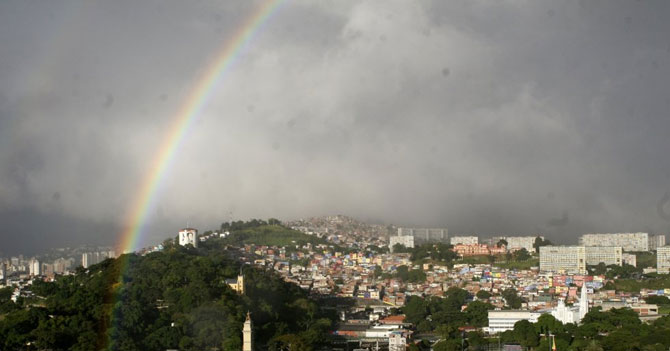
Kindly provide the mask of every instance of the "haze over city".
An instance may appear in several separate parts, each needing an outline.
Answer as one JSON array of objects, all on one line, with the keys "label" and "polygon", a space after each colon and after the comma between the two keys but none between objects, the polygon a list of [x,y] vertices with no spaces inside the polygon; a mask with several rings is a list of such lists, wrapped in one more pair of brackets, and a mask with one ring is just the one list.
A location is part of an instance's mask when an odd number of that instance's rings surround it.
[{"label": "haze over city", "polygon": [[[247,43],[213,89],[211,99],[198,114],[168,166],[143,230],[142,244],[160,241],[188,223],[207,231],[230,219],[269,218],[291,219],[341,213],[374,223],[448,227],[450,233],[528,235],[540,233],[557,243],[573,243],[583,233],[640,231],[667,234],[670,224],[669,98],[670,58],[670,4],[663,1],[572,1],[568,2],[480,1],[449,1],[311,2],[290,0],[281,4]],[[175,119],[207,66],[259,3],[255,2],[124,1],[0,2],[0,238],[2,254],[29,253],[55,246],[83,244],[114,244],[128,221],[128,213]]]}]

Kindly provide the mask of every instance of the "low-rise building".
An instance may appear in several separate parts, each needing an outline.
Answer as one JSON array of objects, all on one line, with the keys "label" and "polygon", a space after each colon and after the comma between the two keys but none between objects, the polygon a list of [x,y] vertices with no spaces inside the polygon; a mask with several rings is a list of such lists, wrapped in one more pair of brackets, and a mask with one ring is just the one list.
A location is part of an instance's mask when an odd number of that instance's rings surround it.
[{"label": "low-rise building", "polygon": [[514,329],[514,324],[522,320],[527,320],[532,323],[536,323],[542,313],[538,312],[523,310],[501,310],[497,311],[488,311],[488,329],[489,333],[494,334]]},{"label": "low-rise building", "polygon": [[463,244],[467,245],[478,244],[479,240],[478,236],[454,236],[450,238],[450,244],[452,245]]}]

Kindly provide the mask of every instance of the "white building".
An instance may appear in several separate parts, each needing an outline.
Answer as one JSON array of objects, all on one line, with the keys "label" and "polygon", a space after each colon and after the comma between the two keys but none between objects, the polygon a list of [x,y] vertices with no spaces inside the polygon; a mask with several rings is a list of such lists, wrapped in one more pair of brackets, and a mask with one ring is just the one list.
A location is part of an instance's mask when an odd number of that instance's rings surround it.
[{"label": "white building", "polygon": [[407,343],[406,339],[402,331],[392,331],[389,336],[389,351],[406,351],[406,347]]},{"label": "white building", "polygon": [[589,309],[588,297],[587,292],[585,284],[581,290],[581,294],[578,306],[566,306],[563,299],[560,299],[556,308],[551,311],[552,316],[553,316],[564,324],[571,323],[578,324],[584,317],[588,313]]},{"label": "white building", "polygon": [[666,239],[664,234],[660,234],[658,235],[654,235],[649,237],[649,250],[651,251],[655,251],[659,247],[665,246],[666,244]]},{"label": "white building", "polygon": [[184,228],[179,231],[179,245],[184,246],[188,245],[189,244],[197,248],[198,246],[197,233],[197,229],[191,228]]},{"label": "white building", "polygon": [[623,263],[623,252],[622,247],[608,246],[585,246],[586,264],[589,265],[598,265],[599,263],[603,263],[606,265],[617,265],[621,266]]},{"label": "white building", "polygon": [[657,247],[657,272],[660,274],[666,274],[670,273],[670,246]]},{"label": "white building", "polygon": [[7,273],[6,266],[4,262],[0,262],[0,272],[2,275],[2,279],[5,279],[3,280],[7,281]]},{"label": "white building", "polygon": [[488,329],[489,333],[494,334],[510,330],[513,330],[515,323],[522,320],[527,320],[532,323],[536,323],[539,317],[542,313],[538,312],[521,310],[501,310],[497,311],[493,310],[488,312]]},{"label": "white building", "polygon": [[454,236],[450,238],[450,244],[453,245],[462,244],[469,245],[478,244],[479,240],[478,236]]},{"label": "white building", "polygon": [[624,264],[627,264],[635,267],[637,266],[636,261],[636,256],[635,254],[627,253],[622,253],[622,260]]},{"label": "white building", "polygon": [[389,239],[389,246],[391,250],[391,252],[393,252],[393,248],[396,244],[400,244],[408,248],[413,248],[414,246],[414,237],[412,236],[402,236],[398,235],[400,236],[391,236]]},{"label": "white building", "polygon": [[398,236],[413,236],[415,244],[420,244],[434,242],[438,242],[447,243],[448,235],[448,230],[445,228],[414,228],[398,227]]},{"label": "white building", "polygon": [[30,262],[29,267],[29,272],[31,276],[40,276],[41,274],[41,265],[40,261],[36,259],[32,259]]},{"label": "white building", "polygon": [[624,251],[649,251],[649,237],[648,233],[637,232],[639,233],[619,233],[597,234],[585,234],[580,237],[579,242],[581,246],[618,246],[622,247]]},{"label": "white building", "polygon": [[543,271],[559,272],[574,273],[586,273],[586,261],[585,246],[542,246],[540,249],[540,270]]},{"label": "white building", "polygon": [[504,240],[508,243],[506,248],[511,251],[519,250],[522,248],[526,249],[530,253],[535,252],[534,244],[536,239],[538,236],[543,240],[545,239],[544,236],[539,235],[535,236],[503,236],[493,237],[489,240],[491,245],[496,245],[500,240]]}]

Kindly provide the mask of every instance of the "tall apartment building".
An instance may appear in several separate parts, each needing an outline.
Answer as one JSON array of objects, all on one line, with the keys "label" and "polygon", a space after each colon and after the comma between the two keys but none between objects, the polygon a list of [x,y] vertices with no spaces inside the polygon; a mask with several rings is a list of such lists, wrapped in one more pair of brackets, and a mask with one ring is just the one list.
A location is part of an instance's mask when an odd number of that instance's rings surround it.
[{"label": "tall apartment building", "polygon": [[31,276],[40,276],[42,272],[41,271],[41,265],[40,261],[36,259],[32,259],[30,262],[29,267],[29,272]]},{"label": "tall apartment building", "polygon": [[391,251],[392,252],[393,252],[393,248],[396,244],[400,244],[408,248],[413,248],[414,246],[414,237],[412,236],[391,236],[389,239],[389,247]]},{"label": "tall apartment building", "polygon": [[583,246],[618,246],[622,247],[624,251],[649,251],[649,237],[648,233],[643,233],[640,232],[636,233],[619,233],[597,234],[585,234],[580,237],[579,244]]},{"label": "tall apartment building", "polygon": [[542,246],[540,249],[540,270],[545,271],[559,272],[576,273],[586,273],[586,251],[584,246]]},{"label": "tall apartment building", "polygon": [[603,263],[606,265],[617,265],[621,266],[623,263],[623,252],[622,247],[610,246],[585,246],[586,264],[589,265],[598,265],[599,263]]},{"label": "tall apartment building", "polygon": [[666,274],[670,273],[670,246],[663,246],[657,248],[657,272],[660,273]]},{"label": "tall apartment building", "polygon": [[450,244],[453,245],[462,244],[467,245],[471,245],[478,244],[479,240],[478,236],[454,236],[450,238]]},{"label": "tall apartment building", "polygon": [[666,244],[666,238],[664,234],[660,234],[658,235],[653,235],[649,237],[649,250],[651,251],[655,251],[659,247],[665,246]]},{"label": "tall apartment building", "polygon": [[191,228],[185,228],[183,229],[182,229],[178,232],[179,236],[179,243],[181,246],[185,246],[189,244],[190,244],[194,247],[198,248],[197,229]]},{"label": "tall apartment building", "polygon": [[538,235],[534,236],[501,236],[493,237],[489,240],[491,245],[496,245],[500,240],[504,240],[508,243],[507,245],[507,249],[512,251],[519,250],[522,248],[526,249],[529,252],[534,252],[535,250],[534,246],[535,241],[538,236],[543,240],[545,239],[544,236]]},{"label": "tall apartment building", "polygon": [[82,264],[83,268],[88,268],[93,265],[101,262],[108,258],[116,258],[115,253],[112,249],[108,251],[87,252],[82,254]]},{"label": "tall apartment building", "polygon": [[414,228],[398,227],[398,236],[410,236],[414,237],[414,244],[420,244],[434,242],[448,243],[448,232],[447,228]]}]

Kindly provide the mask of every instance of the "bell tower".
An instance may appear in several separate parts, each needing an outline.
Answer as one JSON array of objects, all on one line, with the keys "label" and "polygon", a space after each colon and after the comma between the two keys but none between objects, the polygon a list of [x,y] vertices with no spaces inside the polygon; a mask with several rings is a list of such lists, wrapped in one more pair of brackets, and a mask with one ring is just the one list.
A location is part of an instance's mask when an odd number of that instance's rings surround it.
[{"label": "bell tower", "polygon": [[253,351],[253,347],[252,326],[252,322],[250,317],[250,313],[248,311],[246,318],[246,320],[243,327],[243,346],[242,351]]}]

